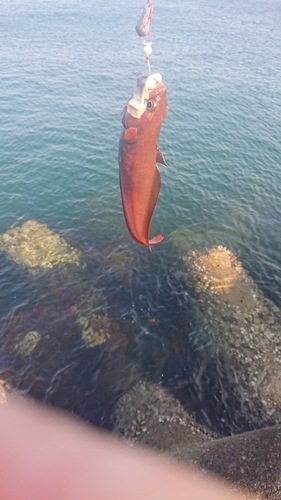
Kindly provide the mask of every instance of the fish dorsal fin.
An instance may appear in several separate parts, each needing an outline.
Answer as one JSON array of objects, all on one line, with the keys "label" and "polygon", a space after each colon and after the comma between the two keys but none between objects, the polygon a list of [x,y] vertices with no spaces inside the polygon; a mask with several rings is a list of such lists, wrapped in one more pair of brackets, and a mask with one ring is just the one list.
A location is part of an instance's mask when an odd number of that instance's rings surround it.
[{"label": "fish dorsal fin", "polygon": [[156,163],[160,163],[166,166],[167,168],[168,166],[168,165],[165,160],[164,156],[160,150],[158,148],[157,150],[156,159]]}]

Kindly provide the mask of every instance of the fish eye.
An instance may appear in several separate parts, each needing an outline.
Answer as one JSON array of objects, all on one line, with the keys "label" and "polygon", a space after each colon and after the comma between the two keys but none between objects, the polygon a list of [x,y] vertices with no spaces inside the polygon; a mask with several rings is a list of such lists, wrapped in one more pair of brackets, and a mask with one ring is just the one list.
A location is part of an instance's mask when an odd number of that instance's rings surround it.
[{"label": "fish eye", "polygon": [[154,99],[150,99],[147,103],[147,105],[146,106],[148,111],[150,111],[150,112],[155,110],[157,104],[155,100]]}]

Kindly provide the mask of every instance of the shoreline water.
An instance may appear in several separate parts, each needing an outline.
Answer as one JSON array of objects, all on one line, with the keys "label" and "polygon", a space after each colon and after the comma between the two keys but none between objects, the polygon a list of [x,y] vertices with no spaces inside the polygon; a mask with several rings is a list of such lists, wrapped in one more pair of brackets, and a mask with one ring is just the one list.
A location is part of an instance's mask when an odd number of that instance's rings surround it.
[{"label": "shoreline water", "polygon": [[[27,268],[10,260],[4,252],[0,253],[1,330],[0,375],[24,393],[64,408],[99,426],[108,427],[115,402],[143,375],[156,383],[163,383],[181,399],[184,395],[186,407],[221,435],[234,431],[231,411],[225,407],[215,366],[208,364],[187,338],[196,328],[193,298],[182,282],[178,261],[186,252],[223,245],[233,252],[259,288],[277,307],[281,307],[280,157],[281,96],[281,10],[280,3],[272,0],[227,3],[213,0],[193,0],[187,4],[168,0],[155,6],[152,69],[161,72],[168,90],[169,113],[161,131],[160,146],[170,167],[161,171],[163,183],[152,227],[153,234],[163,233],[165,240],[151,253],[130,240],[123,217],[119,190],[117,158],[118,140],[121,129],[120,112],[135,87],[136,77],[145,69],[141,47],[133,27],[140,9],[135,1],[129,10],[125,0],[107,3],[97,0],[98,14],[89,2],[56,1],[0,2],[5,7],[0,21],[2,49],[0,56],[2,100],[0,115],[0,177],[2,189],[0,204],[0,235],[35,219],[81,254],[81,265],[42,270],[34,277]],[[244,424],[236,422],[236,431],[248,430]],[[204,388],[214,380],[213,392]]]}]

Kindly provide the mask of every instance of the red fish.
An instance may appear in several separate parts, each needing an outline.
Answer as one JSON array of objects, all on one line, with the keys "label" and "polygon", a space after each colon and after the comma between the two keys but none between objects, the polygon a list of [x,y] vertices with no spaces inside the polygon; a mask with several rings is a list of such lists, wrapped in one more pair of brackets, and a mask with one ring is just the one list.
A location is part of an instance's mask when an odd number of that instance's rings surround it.
[{"label": "red fish", "polygon": [[137,87],[133,96],[128,102],[123,111],[122,118],[124,129],[121,136],[119,146],[119,164],[120,186],[124,216],[130,234],[135,241],[143,245],[147,245],[151,251],[151,245],[161,242],[164,237],[160,234],[149,240],[150,224],[157,201],[161,186],[161,176],[156,163],[161,163],[167,166],[165,159],[158,147],[158,142],[162,123],[168,112],[166,93],[166,88],[162,81],[161,74],[155,73],[148,75],[144,75],[138,78]]}]

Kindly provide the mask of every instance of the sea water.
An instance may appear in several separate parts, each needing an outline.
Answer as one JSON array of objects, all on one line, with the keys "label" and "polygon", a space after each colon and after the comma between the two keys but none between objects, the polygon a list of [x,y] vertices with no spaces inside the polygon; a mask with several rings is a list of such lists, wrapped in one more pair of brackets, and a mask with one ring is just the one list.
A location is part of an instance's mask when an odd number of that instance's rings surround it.
[{"label": "sea water", "polygon": [[[169,368],[177,358],[177,340],[193,329],[189,294],[182,284],[174,265],[182,255],[191,249],[221,244],[233,251],[266,295],[281,307],[281,196],[281,4],[279,0],[188,0],[155,0],[152,33],[151,71],[160,72],[167,87],[169,113],[162,125],[160,147],[170,167],[161,167],[162,187],[151,228],[151,236],[160,233],[166,238],[150,252],[131,240],[125,225],[120,198],[117,159],[121,109],[134,91],[137,77],[146,70],[143,45],[134,28],[143,6],[141,1],[85,0],[0,0],[0,184],[0,234],[31,219],[43,223],[81,252],[83,265],[76,269],[32,275],[28,270],[10,260],[3,251],[0,256],[1,337],[0,360],[1,377],[23,392],[68,409],[99,425],[110,425],[111,412],[118,397],[142,376],[158,382],[176,380],[175,371]],[[112,326],[114,350],[101,346],[91,349],[79,338],[77,322],[81,316],[89,318],[93,309],[96,316]],[[27,332],[37,332],[41,340],[33,357],[20,355],[16,347]]]}]

